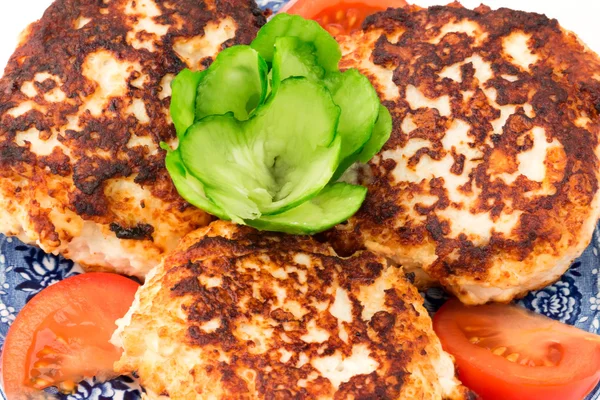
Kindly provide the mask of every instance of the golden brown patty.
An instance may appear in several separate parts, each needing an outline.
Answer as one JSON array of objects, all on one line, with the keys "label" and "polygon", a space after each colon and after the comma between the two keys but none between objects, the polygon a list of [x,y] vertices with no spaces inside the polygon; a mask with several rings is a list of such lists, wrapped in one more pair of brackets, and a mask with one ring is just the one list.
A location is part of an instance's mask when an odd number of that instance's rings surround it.
[{"label": "golden brown patty", "polygon": [[222,47],[250,42],[265,19],[252,0],[172,0],[166,1],[144,0],[58,0],[25,32],[0,81],[0,232],[40,245],[46,252],[61,252],[66,256],[91,267],[109,269],[142,276],[186,233],[209,222],[209,216],[193,208],[178,196],[164,167],[164,151],[158,147],[161,141],[173,142],[175,134],[168,111],[170,99],[170,81],[182,68],[204,69]]},{"label": "golden brown patty", "polygon": [[137,373],[149,399],[167,396],[171,399],[336,399],[363,398],[411,399],[468,399],[468,391],[455,379],[452,359],[441,348],[419,294],[404,277],[401,268],[387,267],[384,259],[367,252],[345,259],[337,257],[329,246],[320,244],[309,238],[257,232],[250,228],[218,221],[185,237],[175,251],[150,273],[127,316],[122,321],[114,339],[124,347],[123,357],[115,366],[118,373]]},{"label": "golden brown patty", "polygon": [[557,21],[538,14],[502,9],[493,11],[484,6],[472,11],[455,4],[444,7],[393,9],[368,17],[362,31],[340,39],[344,51],[343,68],[354,67],[369,76],[392,115],[394,125],[391,138],[367,169],[369,193],[365,204],[349,225],[340,226],[333,240],[341,247],[365,246],[402,264],[408,270],[421,271],[420,281],[438,281],[467,303],[483,303],[490,300],[505,301],[555,281],[588,244],[598,217],[598,136],[600,124],[600,62],[597,55],[584,46],[575,35],[562,29]]}]

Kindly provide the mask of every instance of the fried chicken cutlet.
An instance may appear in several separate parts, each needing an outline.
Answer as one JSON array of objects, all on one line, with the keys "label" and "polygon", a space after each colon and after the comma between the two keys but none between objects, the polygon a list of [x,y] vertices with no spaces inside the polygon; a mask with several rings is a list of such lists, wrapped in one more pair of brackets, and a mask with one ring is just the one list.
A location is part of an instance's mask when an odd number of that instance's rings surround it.
[{"label": "fried chicken cutlet", "polygon": [[472,395],[456,379],[452,359],[441,347],[419,293],[405,278],[401,268],[387,267],[386,260],[366,251],[348,258],[339,258],[328,245],[319,243],[307,236],[303,237],[261,232],[227,222],[218,221],[186,236],[174,252],[168,255],[163,263],[150,272],[127,316],[118,322],[119,328],[112,339],[124,348],[122,359],[114,365],[118,373],[136,373],[148,399],[328,399],[367,398],[405,399],[464,399]]},{"label": "fried chicken cutlet", "polygon": [[165,153],[158,147],[161,140],[173,144],[176,134],[169,115],[170,81],[182,68],[205,69],[222,47],[251,42],[265,19],[253,0],[103,0],[57,0],[38,21],[25,31],[0,80],[0,233],[17,236],[25,242],[39,245],[45,252],[60,253],[90,269],[101,269],[141,276],[158,263],[165,252],[173,248],[183,235],[210,222],[210,216],[188,204],[178,195],[164,166]]},{"label": "fried chicken cutlet", "polygon": [[340,226],[330,235],[338,251],[364,247],[402,264],[407,271],[416,271],[422,287],[438,281],[467,304],[478,304],[493,301],[507,301],[556,281],[589,243],[599,215],[599,163],[598,136],[600,129],[600,59],[572,33],[564,30],[557,21],[543,15],[505,9],[493,10],[484,6],[469,11],[456,3],[446,7],[390,9],[367,18],[361,31],[339,38],[344,52],[342,68],[357,68],[370,78],[393,117],[393,130],[390,140],[372,161],[361,179],[370,188],[363,207],[349,224]]}]

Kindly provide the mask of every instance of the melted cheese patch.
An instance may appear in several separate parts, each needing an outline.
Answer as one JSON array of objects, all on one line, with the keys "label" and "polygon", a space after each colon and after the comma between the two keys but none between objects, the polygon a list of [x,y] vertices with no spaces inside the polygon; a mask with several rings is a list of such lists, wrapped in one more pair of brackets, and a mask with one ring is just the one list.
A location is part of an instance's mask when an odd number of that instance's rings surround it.
[{"label": "melted cheese patch", "polygon": [[468,64],[472,64],[474,71],[474,77],[478,79],[479,83],[482,84],[486,82],[494,76],[490,61],[486,61],[479,55],[476,54],[467,58],[461,62],[445,67],[438,75],[442,78],[448,78],[458,82],[462,82],[461,66]]},{"label": "melted cheese patch", "polygon": [[412,110],[416,110],[423,107],[437,109],[440,115],[445,116],[450,116],[451,112],[450,101],[448,94],[435,99],[430,99],[417,88],[412,85],[407,85],[406,90],[406,98]]},{"label": "melted cheese patch", "polygon": [[30,143],[30,150],[34,153],[39,156],[46,156],[52,153],[53,149],[57,146],[63,148],[62,144],[59,142],[55,136],[52,137],[48,140],[43,140],[38,137],[40,133],[36,128],[32,128],[26,131],[17,132],[15,139],[16,143],[20,146],[24,146],[26,142]]},{"label": "melted cheese patch", "polygon": [[293,355],[293,353],[283,348],[278,349],[278,351],[280,354],[281,355],[279,360],[280,362],[285,364],[285,363],[289,362],[289,361]]},{"label": "melted cheese patch", "polygon": [[385,302],[386,290],[393,288],[393,281],[390,279],[393,272],[391,269],[396,267],[388,267],[375,281],[373,284],[366,286],[362,286],[357,297],[363,307],[361,318],[365,321],[370,321],[374,314],[380,311],[387,309]]},{"label": "melted cheese patch", "polygon": [[[380,32],[370,32],[365,35],[366,44],[360,48],[357,48],[357,43],[345,40],[340,41],[342,54],[347,54],[356,51],[360,52],[352,56],[356,57],[351,66],[358,69],[368,76],[379,93],[382,100],[397,100],[400,96],[398,88],[393,81],[393,72],[396,67],[392,64],[385,66],[375,64],[371,55],[368,50],[373,47],[380,36]],[[342,67],[345,65],[339,65]]]},{"label": "melted cheese patch", "polygon": [[525,70],[529,70],[529,66],[536,63],[539,58],[536,54],[533,54],[529,48],[527,43],[531,36],[522,32],[517,31],[512,33],[508,36],[503,38],[503,47],[505,54],[512,58],[512,63],[519,66]]},{"label": "melted cheese patch", "polygon": [[282,307],[285,311],[290,313],[297,319],[301,319],[305,315],[309,313],[309,310],[302,306],[298,301],[294,300],[287,300],[283,303]]},{"label": "melted cheese patch", "polygon": [[493,133],[498,134],[503,134],[503,128],[508,120],[509,117],[514,114],[516,110],[516,106],[510,105],[506,105],[504,106],[497,106],[500,110],[500,118],[496,119],[491,122],[493,129]]},{"label": "melted cheese patch", "polygon": [[49,79],[53,80],[57,83],[60,83],[60,78],[47,72],[39,72],[41,73],[37,73],[34,77],[35,82],[43,82]]},{"label": "melted cheese patch", "polygon": [[335,293],[335,299],[329,310],[332,315],[340,321],[347,322],[352,322],[352,304],[349,297],[347,292],[343,289],[338,287]]},{"label": "melted cheese patch", "polygon": [[162,100],[166,98],[171,96],[172,92],[171,83],[174,78],[174,74],[166,74],[161,80],[161,91],[160,91],[158,96],[160,100]]},{"label": "melted cheese patch", "polygon": [[251,319],[244,322],[240,322],[236,327],[234,333],[237,338],[241,341],[251,341],[255,344],[253,346],[249,346],[248,351],[253,354],[262,354],[268,351],[270,339],[273,335],[274,330],[269,326],[269,322],[260,316],[253,316]]},{"label": "melted cheese patch", "polygon": [[381,155],[382,159],[391,159],[396,162],[396,166],[393,171],[395,182],[406,182],[419,183],[424,180],[428,180],[437,176],[444,176],[450,169],[454,162],[450,154],[438,161],[432,159],[427,155],[423,155],[420,159],[419,163],[414,167],[409,167],[408,162],[410,158],[419,150],[423,148],[427,148],[431,146],[431,142],[419,138],[409,139],[405,147],[384,151]]},{"label": "melted cheese patch", "polygon": [[394,44],[398,42],[401,36],[404,34],[405,30],[401,28],[397,28],[399,29],[396,29],[392,32],[385,32],[386,37],[389,42]]},{"label": "melted cheese patch", "polygon": [[[307,267],[311,267],[312,265],[311,259],[310,259],[309,255],[308,255],[304,253],[298,253],[294,255],[293,260],[296,263],[303,266]],[[307,279],[303,280],[306,281],[306,280]]]},{"label": "melted cheese patch", "polygon": [[[559,161],[564,160],[564,149],[561,143],[554,139],[550,142],[548,142],[544,129],[540,127],[534,127],[531,131],[523,135],[523,137],[527,136],[533,141],[533,145],[529,150],[518,153],[516,159],[518,167],[516,171],[512,173],[505,172],[495,173],[491,171],[493,179],[501,179],[507,184],[511,186],[520,175],[524,176],[529,180],[542,183],[542,188],[530,191],[525,194],[529,197],[536,195],[553,195],[556,190],[553,184],[562,179],[562,175],[565,165]],[[549,162],[552,166],[553,172],[549,175],[547,165]],[[549,157],[551,153],[556,153],[554,158]],[[558,158],[559,162],[555,164]]]},{"label": "melted cheese patch", "polygon": [[494,221],[488,213],[480,213],[474,214],[468,210],[457,209],[450,207],[446,209],[437,211],[437,214],[449,222],[451,227],[451,232],[448,237],[457,238],[460,234],[464,234],[477,246],[484,245],[490,240],[492,232],[508,234],[516,227],[519,222],[519,218],[522,212],[518,211],[510,214],[502,213],[498,219]]},{"label": "melted cheese patch", "polygon": [[74,25],[75,29],[80,29],[87,25],[90,21],[91,23],[91,18],[80,16],[75,20]]},{"label": "melted cheese patch", "polygon": [[370,357],[370,351],[367,345],[359,344],[352,347],[352,354],[348,357],[344,357],[340,351],[337,351],[331,356],[322,357],[311,360],[311,364],[321,375],[329,380],[336,389],[339,388],[340,384],[348,381],[353,377],[357,375],[366,375],[371,373],[376,370],[379,365],[377,361]]},{"label": "melted cheese patch", "polygon": [[413,130],[417,129],[417,126],[414,121],[411,114],[407,114],[405,118],[403,120],[401,126],[402,131],[407,134],[413,131]]},{"label": "melted cheese patch", "polygon": [[503,134],[503,128],[507,121],[510,116],[515,113],[517,106],[509,104],[505,105],[500,105],[496,102],[497,96],[496,89],[492,88],[485,88],[483,90],[485,94],[491,105],[495,108],[500,110],[500,116],[496,119],[491,122],[493,129],[493,134]]},{"label": "melted cheese patch", "polygon": [[28,97],[35,97],[37,94],[37,90],[34,85],[33,81],[28,81],[22,84],[20,91]]},{"label": "melted cheese patch", "polygon": [[134,115],[139,122],[144,124],[150,122],[150,119],[147,114],[144,102],[140,99],[134,98],[131,102],[130,106],[127,108],[126,112],[129,114]]},{"label": "melted cheese patch", "polygon": [[47,72],[43,72],[41,73],[37,73],[32,81],[27,81],[22,84],[20,89],[22,93],[31,98],[35,97],[39,94],[37,89],[35,85],[36,82],[40,83],[49,80],[53,81],[56,84],[55,87],[46,93],[42,94],[46,102],[63,102],[66,98],[66,94],[59,88],[62,84],[62,80],[57,76],[51,74]]},{"label": "melted cheese patch", "polygon": [[518,76],[514,75],[503,74],[501,75],[502,79],[506,80],[510,82],[514,82],[518,80],[519,79]]},{"label": "melted cheese patch", "polygon": [[459,119],[455,119],[450,127],[442,139],[443,148],[449,151],[453,149],[457,150],[459,153],[463,154],[467,153],[472,158],[478,157],[482,156],[481,152],[469,146],[470,140],[468,133],[471,127],[469,124]]},{"label": "melted cheese patch", "polygon": [[43,112],[45,109],[37,105],[35,102],[31,101],[27,101],[20,103],[18,106],[11,109],[7,112],[7,114],[15,118],[17,118],[23,115],[32,110],[38,110]]},{"label": "melted cheese patch", "polygon": [[439,35],[430,41],[430,43],[437,44],[449,33],[464,33],[471,37],[475,38],[475,44],[480,45],[487,37],[487,33],[483,33],[481,27],[475,22],[466,19],[457,22],[455,21],[449,23],[443,26],[440,31]]},{"label": "melted cheese patch", "polygon": [[204,35],[200,35],[189,38],[179,38],[174,41],[173,49],[178,55],[187,65],[191,70],[199,70],[203,69],[201,61],[208,57],[214,57],[219,51],[223,43],[235,36],[235,23],[230,17],[226,17],[217,24],[213,21],[209,21],[204,29]]},{"label": "melted cheese patch", "polygon": [[579,116],[574,122],[575,125],[581,128],[585,128],[586,126],[592,122],[592,120],[586,116]]},{"label": "melted cheese patch", "polygon": [[[151,51],[155,51],[155,41],[159,39],[168,32],[169,26],[163,25],[156,22],[154,18],[161,15],[161,13],[156,3],[151,0],[131,0],[126,6],[125,13],[130,16],[133,22],[132,29],[127,34],[127,42],[133,47],[137,49],[144,49]],[[140,35],[150,35],[151,39],[149,38],[141,39]]]},{"label": "melted cheese patch", "polygon": [[379,82],[377,82],[383,90],[383,98],[389,100],[394,100],[400,97],[398,87],[392,82],[393,76],[393,70],[387,69],[375,64],[371,64],[369,67],[369,70],[374,73],[375,79]]},{"label": "melted cheese patch", "polygon": [[209,277],[205,275],[201,275],[198,279],[199,279],[200,284],[204,286],[208,289],[216,287],[220,287],[222,284],[222,278],[218,277]]},{"label": "melted cheese patch", "polygon": [[486,61],[480,56],[476,54],[468,58],[463,62],[466,64],[471,62],[475,71],[475,76],[479,81],[480,85],[486,82],[494,76],[492,68],[490,62]]},{"label": "melted cheese patch", "polygon": [[211,333],[215,331],[221,327],[221,320],[218,318],[213,318],[213,319],[200,325],[200,329],[207,333]]},{"label": "melted cheese patch", "polygon": [[323,343],[329,339],[330,335],[328,331],[317,326],[316,322],[314,320],[310,320],[306,327],[307,333],[300,337],[301,340],[307,343]]},{"label": "melted cheese patch", "polygon": [[102,112],[112,97],[124,96],[127,92],[128,87],[127,80],[132,72],[141,70],[141,65],[118,60],[113,54],[105,50],[101,50],[87,56],[83,65],[83,75],[88,79],[96,83],[96,91],[88,98],[84,107],[94,116],[100,116]]},{"label": "melted cheese patch", "polygon": [[459,63],[454,64],[443,68],[438,75],[442,78],[448,78],[452,80],[458,82],[462,82],[461,66],[464,64],[460,63]]},{"label": "melted cheese patch", "polygon": [[531,104],[529,103],[527,103],[522,106],[525,113],[529,118],[535,118],[536,115],[534,110]]},{"label": "melted cheese patch", "polygon": [[61,102],[65,100],[66,99],[66,95],[65,94],[60,88],[57,87],[52,90],[44,95],[44,99],[48,102]]},{"label": "melted cheese patch", "polygon": [[542,182],[546,176],[546,167],[545,162],[548,150],[552,147],[557,146],[562,146],[555,139],[548,143],[544,128],[538,127],[534,127],[531,132],[533,137],[533,146],[530,150],[518,153],[517,157],[519,164],[519,173],[525,176],[530,180],[540,182]]}]

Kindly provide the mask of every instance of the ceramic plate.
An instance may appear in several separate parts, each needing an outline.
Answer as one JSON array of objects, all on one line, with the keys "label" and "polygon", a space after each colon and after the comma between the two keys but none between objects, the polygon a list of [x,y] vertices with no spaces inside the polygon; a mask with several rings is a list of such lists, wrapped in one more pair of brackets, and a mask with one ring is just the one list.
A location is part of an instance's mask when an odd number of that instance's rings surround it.
[{"label": "ceramic plate", "polygon": [[[590,245],[578,260],[574,262],[568,272],[555,284],[537,292],[533,292],[520,301],[521,305],[536,312],[594,333],[600,333],[600,231],[597,227]],[[0,349],[7,332],[16,315],[25,303],[44,288],[65,278],[83,272],[78,266],[60,257],[46,254],[37,248],[25,245],[14,239],[0,235]],[[68,395],[56,394],[57,398],[69,400],[132,400],[140,398],[140,388],[131,377],[123,376],[109,382],[96,382],[93,378],[83,382],[79,385],[76,393]],[[446,299],[444,292],[439,289],[432,289],[423,294],[427,307],[432,313],[443,304]],[[259,5],[263,8],[269,8],[276,12],[287,0],[268,1],[258,0]],[[594,24],[588,34],[584,25],[581,35],[595,51],[600,51],[599,43],[591,43],[592,38],[587,35],[598,27]],[[600,400],[600,385],[588,398],[588,400]],[[536,3],[538,11],[545,10],[543,4],[532,2],[527,4],[528,11],[536,10],[531,3]],[[0,61],[5,62],[2,57],[8,57],[7,51],[2,51]],[[553,8],[554,13],[559,11],[556,4],[547,4]],[[493,6],[499,6],[495,0],[485,2]],[[463,2],[465,6],[473,6],[469,0]],[[523,8],[516,4],[502,4],[518,8]],[[576,29],[567,23],[562,23],[569,29]],[[420,4],[440,2],[415,1]],[[0,389],[0,399],[4,397]],[[591,0],[586,4],[590,4],[595,0]],[[29,21],[36,18],[25,19]]]}]

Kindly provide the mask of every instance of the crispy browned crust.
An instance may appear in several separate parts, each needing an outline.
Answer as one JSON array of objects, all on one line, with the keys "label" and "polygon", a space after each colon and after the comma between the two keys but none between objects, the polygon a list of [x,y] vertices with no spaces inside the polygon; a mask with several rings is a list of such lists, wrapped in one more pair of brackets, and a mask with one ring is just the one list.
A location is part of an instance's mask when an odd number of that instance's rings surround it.
[{"label": "crispy browned crust", "polygon": [[[159,98],[163,76],[176,74],[186,66],[173,49],[175,41],[202,35],[207,24],[229,17],[235,22],[235,37],[227,41],[224,46],[250,42],[265,19],[253,0],[176,0],[156,2],[160,15],[152,21],[169,27],[167,33],[154,43],[154,51],[133,48],[126,38],[137,18],[125,15],[127,0],[58,0],[48,8],[41,20],[29,27],[20,45],[10,59],[0,83],[0,184],[16,204],[31,204],[27,215],[39,237],[40,244],[48,251],[62,250],[62,244],[71,240],[69,233],[56,226],[49,210],[36,202],[41,192],[55,199],[63,210],[58,212],[69,213],[106,226],[120,239],[152,241],[154,231],[162,229],[148,221],[136,221],[135,215],[141,213],[145,206],[144,201],[135,205],[118,204],[105,193],[107,180],[129,179],[168,205],[162,212],[176,214],[183,234],[207,223],[208,217],[200,210],[193,210],[177,193],[164,166],[165,153],[161,148],[152,155],[146,145],[126,146],[132,137],[150,138],[155,145],[175,138],[175,131],[167,113],[170,97]],[[67,124],[67,117],[77,113],[87,97],[99,89],[98,85],[85,77],[82,70],[88,55],[104,50],[120,62],[140,63],[141,70],[133,72],[128,79],[129,89],[124,95],[112,98],[99,117],[87,112],[80,116],[79,129],[57,130]],[[58,141],[72,152],[68,156],[57,146],[49,156],[37,156],[28,143],[20,144],[15,140],[17,134],[32,128],[39,130],[41,141],[57,134]],[[131,98],[143,101],[150,122],[143,124],[132,115],[123,112]],[[31,100],[46,111],[32,110],[15,118],[8,110]],[[57,87],[57,80],[65,97],[65,101],[49,102],[43,96]],[[20,90],[24,82],[33,82],[37,95],[31,99]],[[49,73],[54,77],[38,83],[33,79],[39,73]],[[153,39],[146,31],[136,32],[136,40]],[[86,25],[78,29],[75,25],[80,18],[91,19]],[[133,82],[142,75],[146,76],[143,86]],[[208,56],[200,63],[206,67],[212,60]]]},{"label": "crispy browned crust", "polygon": [[[151,275],[138,295],[129,324],[121,334],[125,351],[116,368],[121,374],[137,370],[142,384],[149,392],[175,398],[269,399],[356,398],[469,398],[469,392],[458,384],[451,393],[440,395],[437,375],[430,363],[437,364],[442,352],[419,294],[406,280],[399,268],[391,267],[386,272],[386,260],[366,251],[346,259],[337,257],[331,248],[310,238],[262,232],[220,221],[185,237],[176,250]],[[356,375],[337,389],[311,365],[312,361],[338,352],[350,358],[356,345],[366,345],[379,366],[372,373]],[[147,349],[139,334],[158,338],[160,347],[176,342],[184,346],[176,351],[181,362],[173,361],[170,368],[163,370],[157,368],[162,356],[145,357]],[[358,293],[381,278],[390,286],[380,303],[387,311],[379,310],[366,320],[362,317],[364,300]],[[350,321],[342,322],[326,310],[335,302],[337,286],[346,291],[352,305]],[[259,340],[242,340],[238,328],[253,321],[267,321],[263,328],[272,332]],[[310,332],[313,323],[330,336],[327,340],[311,343],[302,337]],[[285,308],[292,302],[307,311],[301,319]],[[204,331],[203,324],[217,320],[220,326],[214,331]],[[453,380],[451,363],[439,369],[446,368],[447,379]],[[219,285],[205,285],[207,279],[219,279]],[[281,361],[281,351],[290,354],[289,360]],[[341,339],[341,326],[347,333],[347,342]],[[168,315],[176,319],[171,323],[165,320]],[[195,364],[184,364],[184,360],[194,360]]]},{"label": "crispy browned crust", "polygon": [[[424,9],[414,7],[391,9],[368,17],[363,24],[363,32],[341,40],[352,50],[344,56],[342,67],[357,67],[373,81],[393,117],[393,133],[383,152],[404,147],[409,140],[419,138],[428,140],[433,144],[416,152],[406,164],[413,170],[424,156],[438,161],[450,154],[455,160],[446,176],[462,175],[466,156],[444,148],[442,140],[452,121],[459,119],[471,125],[468,134],[472,148],[481,150],[483,157],[468,175],[468,181],[459,189],[463,194],[479,196],[469,211],[473,214],[487,213],[495,223],[503,213],[521,212],[517,226],[508,234],[493,232],[486,244],[478,245],[466,234],[450,237],[453,222],[439,217],[439,210],[465,206],[450,201],[443,175],[416,183],[395,181],[392,174],[397,162],[389,158],[377,157],[371,162],[373,177],[365,203],[350,225],[337,230],[332,240],[349,253],[367,240],[386,250],[386,255],[396,258],[400,254],[419,247],[434,258],[434,262],[414,261],[433,279],[441,282],[468,302],[468,295],[460,283],[460,279],[496,286],[503,274],[506,286],[517,285],[510,279],[514,271],[501,271],[503,261],[516,262],[527,273],[535,271],[537,258],[546,255],[566,265],[549,280],[556,280],[588,242],[598,215],[598,134],[600,130],[600,63],[597,55],[585,47],[574,34],[564,31],[555,20],[542,15],[506,9],[492,10],[484,6],[471,11],[455,4]],[[491,177],[491,173],[514,173],[517,167],[517,154],[531,149],[532,141],[528,133],[534,126],[543,127],[548,138],[560,142],[564,151],[550,152],[545,161],[547,178],[556,191],[551,195],[529,196],[542,185],[521,174],[512,185]],[[460,69],[462,83],[438,76],[444,67],[459,63],[475,53],[491,64],[493,77],[485,83],[485,88],[496,88],[498,105],[517,105],[500,134],[494,134],[491,121],[500,116],[500,111],[491,104],[474,74],[473,63],[465,63]],[[531,37],[528,44],[539,60],[528,71],[509,61],[503,52],[502,39],[514,32],[523,32]],[[406,99],[406,85],[413,85],[429,98],[450,97],[451,116],[443,116],[434,108],[411,109]],[[479,45],[466,33],[448,33],[436,44],[430,42],[448,22],[472,20],[488,35]],[[376,73],[361,65],[366,57],[377,66],[393,71],[393,81],[399,92],[398,99],[388,100]],[[423,194],[438,198],[430,205],[410,205],[409,199]],[[417,128],[408,133],[404,132],[400,124],[410,114]],[[530,118],[522,106],[530,102],[536,116]],[[580,117],[588,118],[584,125],[575,122]],[[422,221],[406,216],[411,213],[421,216]],[[369,34],[374,39],[371,49],[360,48],[370,45]],[[502,75],[515,76],[515,81],[504,79]],[[537,286],[548,284],[547,280],[538,280]],[[467,102],[466,91],[474,92]]]}]

